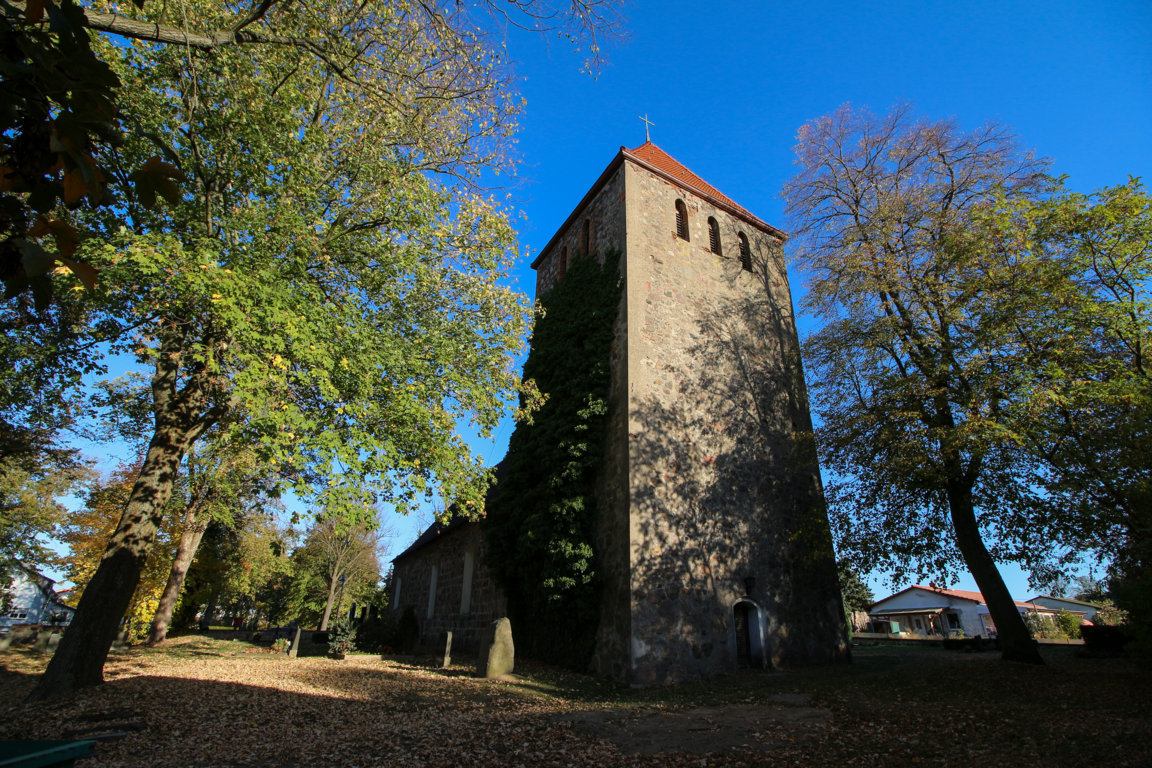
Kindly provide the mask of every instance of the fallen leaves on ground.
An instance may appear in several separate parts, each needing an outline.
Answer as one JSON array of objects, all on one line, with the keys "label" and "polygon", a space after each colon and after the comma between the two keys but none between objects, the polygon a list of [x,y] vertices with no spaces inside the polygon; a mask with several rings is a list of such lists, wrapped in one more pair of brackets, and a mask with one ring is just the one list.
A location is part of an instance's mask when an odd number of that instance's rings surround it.
[{"label": "fallen leaves on ground", "polygon": [[529,665],[516,680],[497,682],[474,678],[466,666],[438,669],[407,661],[354,654],[344,661],[245,653],[242,644],[189,636],[157,649],[138,649],[110,656],[103,685],[50,704],[20,705],[47,660],[24,650],[0,654],[0,675],[6,695],[0,710],[0,738],[105,738],[80,766],[245,766],[287,768],[330,766],[720,766],[970,765],[989,766],[1152,766],[1152,726],[1148,701],[1152,672],[1129,659],[1083,659],[1067,648],[1048,650],[1049,666],[1037,668],[1001,662],[990,654],[958,654],[936,649],[858,648],[854,665],[781,674],[749,673],[668,688],[637,691],[614,689],[589,677]]}]

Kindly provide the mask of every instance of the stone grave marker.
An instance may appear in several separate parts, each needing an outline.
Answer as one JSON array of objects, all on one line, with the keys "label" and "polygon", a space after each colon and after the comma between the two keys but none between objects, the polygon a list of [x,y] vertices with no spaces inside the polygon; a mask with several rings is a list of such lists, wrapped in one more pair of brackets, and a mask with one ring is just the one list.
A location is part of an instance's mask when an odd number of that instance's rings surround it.
[{"label": "stone grave marker", "polygon": [[441,666],[443,668],[448,668],[451,664],[451,655],[452,639],[453,635],[452,631],[444,631],[441,637],[444,650]]},{"label": "stone grave marker", "polygon": [[302,629],[298,625],[295,630],[293,638],[291,639],[288,651],[288,656],[291,658],[298,658],[299,647],[301,640],[301,635]]},{"label": "stone grave marker", "polygon": [[495,621],[487,628],[481,641],[480,652],[477,668],[477,675],[486,678],[495,678],[512,673],[514,666],[514,648],[510,620],[505,617]]}]

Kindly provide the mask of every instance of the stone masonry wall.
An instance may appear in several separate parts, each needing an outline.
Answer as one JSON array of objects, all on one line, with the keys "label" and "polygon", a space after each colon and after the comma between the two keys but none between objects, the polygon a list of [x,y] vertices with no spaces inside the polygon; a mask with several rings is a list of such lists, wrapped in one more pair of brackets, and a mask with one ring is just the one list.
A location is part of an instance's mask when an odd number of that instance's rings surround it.
[{"label": "stone masonry wall", "polygon": [[[444,630],[453,631],[453,652],[476,653],[481,634],[490,623],[506,614],[506,599],[485,564],[485,546],[480,524],[467,523],[447,530],[438,539],[399,559],[394,564],[393,592],[389,606],[398,620],[406,605],[414,606],[420,629],[420,644],[428,649],[435,649]],[[468,612],[461,613],[461,600],[465,577],[466,552],[471,554],[471,597]],[[427,615],[428,597],[433,565],[436,567],[436,595],[431,618]],[[395,593],[398,587],[400,595],[397,601]]]},{"label": "stone masonry wall", "polygon": [[[732,608],[741,599],[756,604],[767,635],[767,662],[775,666],[833,659],[847,653],[830,540],[816,465],[781,241],[626,160],[627,255],[626,296],[630,582],[630,633],[626,659],[614,658],[615,677],[633,685],[661,684],[733,670],[738,660]],[[675,200],[687,203],[690,237],[687,242],[675,234]],[[723,256],[710,252],[707,219],[712,215],[720,225]],[[748,236],[753,256],[753,272],[741,268],[738,231]]]}]

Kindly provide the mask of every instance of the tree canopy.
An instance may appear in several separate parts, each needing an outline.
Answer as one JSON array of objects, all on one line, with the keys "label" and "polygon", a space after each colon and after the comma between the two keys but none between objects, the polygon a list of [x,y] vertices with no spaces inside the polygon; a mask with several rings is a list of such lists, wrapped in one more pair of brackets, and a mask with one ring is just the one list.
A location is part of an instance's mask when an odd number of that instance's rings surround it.
[{"label": "tree canopy", "polygon": [[947,122],[916,121],[905,107],[880,118],[846,107],[801,129],[798,155],[802,171],[786,187],[789,211],[800,227],[799,263],[812,278],[805,303],[828,323],[806,341],[814,401],[824,421],[818,435],[825,466],[837,476],[831,492],[841,552],[896,574],[948,579],[960,564],[970,569],[987,601],[1008,657],[1028,658],[1017,617],[994,561],[1018,561],[1042,581],[1063,577],[1068,563],[1090,553],[1113,561],[1135,591],[1148,594],[1149,407],[1150,398],[1145,359],[1150,327],[1149,279],[1152,205],[1138,180],[1090,195],[1071,193],[1001,127],[990,125],[968,133]]},{"label": "tree canopy", "polygon": [[[149,550],[183,454],[208,430],[217,429],[226,441],[255,446],[264,460],[287,469],[297,489],[354,518],[384,500],[402,510],[426,496],[480,500],[487,472],[455,431],[465,421],[487,435],[518,390],[510,359],[522,346],[530,311],[525,298],[500,284],[516,252],[506,210],[476,185],[482,172],[505,169],[517,104],[500,57],[462,14],[417,3],[309,3],[260,3],[243,27],[252,45],[167,46],[144,38],[92,44],[120,81],[120,118],[134,128],[104,159],[122,197],[118,205],[76,210],[75,221],[86,236],[79,252],[101,275],[94,288],[85,291],[70,274],[58,277],[61,286],[84,298],[82,333],[112,341],[89,349],[131,354],[149,372],[154,427],[145,460],[105,556],[66,639],[35,696],[56,695],[98,681],[114,618],[122,614]],[[153,206],[156,188],[127,183],[158,147],[185,180],[166,207]],[[236,12],[229,4],[193,0],[179,4],[179,25],[184,30],[228,27]],[[174,9],[149,5],[136,18],[166,24]]]},{"label": "tree canopy", "polygon": [[817,431],[823,465],[838,477],[831,489],[834,526],[839,529],[841,554],[903,574],[905,569],[948,575],[961,562],[973,574],[988,604],[1007,658],[1040,661],[994,562],[996,557],[1027,558],[1045,541],[1035,523],[1042,500],[1033,485],[1035,461],[1005,434],[1000,414],[1021,385],[1005,352],[1005,338],[1012,325],[1013,294],[995,288],[968,236],[978,215],[998,199],[1031,199],[1051,187],[1044,165],[1019,149],[1010,135],[993,124],[967,134],[948,122],[914,121],[906,108],[880,118],[847,107],[802,127],[796,152],[801,170],[785,187],[785,197],[801,243],[797,259],[810,278],[805,304],[827,323],[805,342],[815,406],[824,423]]}]

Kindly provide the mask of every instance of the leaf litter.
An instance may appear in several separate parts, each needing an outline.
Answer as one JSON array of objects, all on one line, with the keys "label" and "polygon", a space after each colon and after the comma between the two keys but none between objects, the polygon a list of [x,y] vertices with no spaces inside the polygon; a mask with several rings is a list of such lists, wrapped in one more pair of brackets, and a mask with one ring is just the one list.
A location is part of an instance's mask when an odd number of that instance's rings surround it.
[{"label": "leaf litter", "polygon": [[0,655],[0,676],[5,694],[0,709],[0,739],[96,738],[96,754],[78,766],[191,766],[304,768],[338,766],[660,766],[753,766],[938,765],[941,759],[985,766],[1152,766],[1152,719],[1148,697],[1152,670],[1132,660],[1082,658],[1066,647],[1046,653],[1049,665],[1040,669],[999,662],[992,654],[962,655],[935,649],[857,648],[853,665],[778,674],[751,672],[664,688],[638,691],[616,688],[589,677],[542,666],[520,664],[517,675],[503,681],[478,680],[465,665],[439,669],[418,659],[353,654],[344,660],[241,652],[234,643],[188,635],[156,648],[110,654],[103,685],[52,703],[21,704],[48,658],[17,649]]}]

